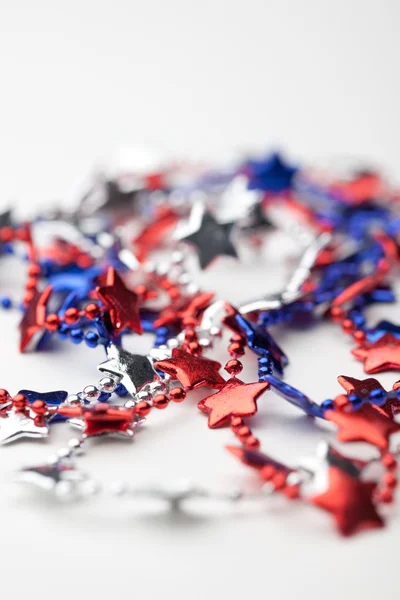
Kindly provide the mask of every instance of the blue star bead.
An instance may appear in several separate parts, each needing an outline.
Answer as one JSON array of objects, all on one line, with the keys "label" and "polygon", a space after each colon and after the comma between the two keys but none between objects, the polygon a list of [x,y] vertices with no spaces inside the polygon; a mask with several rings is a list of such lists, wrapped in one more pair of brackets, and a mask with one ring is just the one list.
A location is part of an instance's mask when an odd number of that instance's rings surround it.
[{"label": "blue star bead", "polygon": [[[31,390],[25,390],[23,389],[18,392],[24,395],[28,399],[29,403],[32,403],[39,399],[44,401],[48,406],[53,407],[57,407],[61,405],[66,399],[68,395],[68,392],[61,390],[48,392],[44,393],[38,392]],[[54,422],[61,421],[65,421],[67,418],[57,414],[51,419],[53,423]]]},{"label": "blue star bead", "polygon": [[388,321],[384,320],[379,322],[373,329],[367,330],[367,337],[368,341],[373,342],[378,340],[387,333],[390,333],[397,338],[400,338],[400,326],[392,323]]},{"label": "blue star bead", "polygon": [[323,418],[323,411],[320,406],[312,401],[300,391],[272,375],[267,375],[263,378],[269,382],[276,393],[310,416]]},{"label": "blue star bead", "polygon": [[292,188],[292,181],[298,169],[287,164],[285,164],[278,153],[275,153],[263,160],[252,160],[248,162],[246,166],[248,171],[249,177],[248,188],[260,190],[268,192],[281,192]]},{"label": "blue star bead", "polygon": [[252,351],[259,356],[270,356],[274,367],[282,375],[284,367],[288,364],[288,358],[277,344],[268,331],[248,321],[241,314],[236,314],[235,319],[239,327],[245,335],[249,346]]}]

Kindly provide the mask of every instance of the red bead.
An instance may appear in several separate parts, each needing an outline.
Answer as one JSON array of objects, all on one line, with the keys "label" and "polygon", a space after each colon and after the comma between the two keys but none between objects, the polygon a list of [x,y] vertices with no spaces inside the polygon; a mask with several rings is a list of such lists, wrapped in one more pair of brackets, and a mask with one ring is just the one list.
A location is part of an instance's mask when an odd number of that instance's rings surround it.
[{"label": "red bead", "polygon": [[300,493],[299,486],[297,485],[292,485],[290,486],[286,486],[283,491],[283,492],[288,498],[292,499],[296,499],[299,497]]},{"label": "red bead", "polygon": [[269,481],[275,475],[276,471],[276,469],[271,465],[266,465],[260,470],[260,474],[263,480],[265,481]]},{"label": "red bead", "polygon": [[80,313],[78,309],[74,308],[70,308],[65,311],[64,317],[65,321],[67,324],[71,324],[76,323],[76,322],[79,318]]},{"label": "red bead", "polygon": [[244,422],[242,418],[240,417],[233,417],[231,420],[230,425],[232,430],[235,432],[241,427],[244,425]]},{"label": "red bead", "polygon": [[49,331],[55,331],[57,330],[60,323],[60,320],[57,314],[53,313],[50,313],[46,318],[46,326]]},{"label": "red bead", "polygon": [[196,326],[196,319],[192,317],[186,317],[182,320],[182,324],[183,328],[192,328]]},{"label": "red bead", "polygon": [[244,339],[242,335],[238,334],[234,333],[230,339],[230,342],[238,342],[242,344],[243,346],[244,340]]},{"label": "red bead", "polygon": [[45,424],[45,420],[43,416],[41,415],[36,415],[33,420],[35,425],[38,427],[43,427]]},{"label": "red bead", "polygon": [[394,489],[397,485],[397,480],[396,476],[392,473],[386,473],[383,479],[383,480],[385,484],[388,488],[392,488]]},{"label": "red bead", "polygon": [[334,404],[336,408],[341,409],[348,405],[349,403],[348,397],[342,394],[338,396],[334,399]]},{"label": "red bead", "polygon": [[168,397],[164,394],[157,394],[153,399],[153,406],[158,409],[163,409],[167,407],[169,402],[169,401]]},{"label": "red bead", "polygon": [[26,282],[26,284],[25,286],[27,290],[35,290],[37,287],[37,279],[35,278],[29,277]]},{"label": "red bead", "polygon": [[39,266],[37,263],[33,263],[29,266],[28,270],[28,274],[30,277],[34,277],[37,278],[40,276],[41,272],[40,264]]},{"label": "red bead", "polygon": [[148,415],[151,410],[151,405],[144,401],[140,401],[136,406],[136,411],[139,416],[144,417]]},{"label": "red bead", "polygon": [[5,226],[7,227],[2,227],[0,230],[0,240],[3,242],[9,242],[13,240],[14,236],[14,231],[11,227]]},{"label": "red bead", "polygon": [[187,342],[191,342],[192,341],[197,340],[197,336],[196,331],[192,328],[187,328],[185,332],[185,339]]},{"label": "red bead", "polygon": [[236,433],[240,441],[244,442],[250,435],[251,437],[251,431],[249,427],[245,425],[238,429]]},{"label": "red bead", "polygon": [[202,349],[199,343],[195,341],[193,341],[188,344],[189,351],[193,354],[196,355],[201,353],[202,351]]},{"label": "red bead", "polygon": [[31,404],[31,406],[32,410],[38,415],[45,415],[47,412],[47,407],[46,403],[43,400],[39,399],[35,401]]},{"label": "red bead", "polygon": [[242,363],[238,360],[237,359],[233,359],[229,361],[228,361],[225,366],[225,370],[230,374],[235,375],[239,374],[242,371],[243,367]]},{"label": "red bead", "polygon": [[8,391],[2,388],[0,388],[0,404],[3,404],[7,402],[11,399],[11,397]]},{"label": "red bead", "polygon": [[244,354],[244,350],[243,345],[239,342],[233,342],[229,345],[228,350],[229,354],[233,356],[241,356]]},{"label": "red bead", "polygon": [[27,291],[25,295],[24,294],[23,302],[26,306],[27,305],[30,303],[34,296],[34,291],[30,290],[31,291]]},{"label": "red bead", "polygon": [[360,330],[356,330],[353,334],[353,339],[358,342],[361,342],[365,340],[366,339],[366,335],[364,331]]},{"label": "red bead", "polygon": [[331,317],[334,322],[340,322],[342,319],[344,315],[344,311],[343,310],[341,307],[332,307],[330,311],[330,313]]},{"label": "red bead", "polygon": [[386,468],[387,469],[391,470],[397,468],[397,463],[396,459],[394,455],[390,453],[385,453],[383,457],[382,455],[381,462]]},{"label": "red bead", "polygon": [[28,399],[22,394],[18,394],[13,397],[12,402],[12,403],[14,407],[18,411],[23,411],[26,407],[28,403]]},{"label": "red bead", "polygon": [[250,435],[245,439],[245,443],[246,447],[253,449],[258,449],[260,446],[260,442],[254,435]]},{"label": "red bead", "polygon": [[378,498],[384,503],[389,504],[393,502],[393,495],[391,491],[392,490],[386,489],[384,490],[382,490]]},{"label": "red bead", "polygon": [[148,291],[147,287],[145,285],[141,284],[137,286],[136,286],[135,290],[134,290],[137,295],[145,297]]},{"label": "red bead", "polygon": [[171,389],[169,394],[172,401],[173,401],[178,403],[183,401],[186,397],[186,393],[184,389],[179,387],[174,387],[176,388]]},{"label": "red bead", "polygon": [[272,478],[272,482],[276,490],[279,490],[284,488],[286,483],[287,476],[286,474],[281,472],[277,472]]},{"label": "red bead", "polygon": [[352,320],[348,319],[344,319],[342,322],[342,328],[345,333],[349,333],[353,331],[354,327],[354,324]]},{"label": "red bead", "polygon": [[100,309],[98,305],[94,303],[91,303],[87,304],[84,310],[84,311],[86,318],[90,319],[94,319],[98,317],[100,313]]}]

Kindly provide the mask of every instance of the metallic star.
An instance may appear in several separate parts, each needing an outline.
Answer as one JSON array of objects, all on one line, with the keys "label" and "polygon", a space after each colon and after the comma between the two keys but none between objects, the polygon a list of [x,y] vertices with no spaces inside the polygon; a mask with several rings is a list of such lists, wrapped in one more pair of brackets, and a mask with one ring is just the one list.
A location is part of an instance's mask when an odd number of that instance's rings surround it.
[{"label": "metallic star", "polygon": [[356,478],[351,476],[340,468],[331,465],[328,472],[328,490],[321,494],[315,495],[311,497],[311,502],[332,513],[336,521],[338,529],[343,535],[347,536],[365,528],[371,528],[382,527],[384,523],[382,519],[377,512],[373,501],[373,497],[376,488],[376,484],[372,482],[363,482]]},{"label": "metallic star", "polygon": [[93,480],[86,474],[76,469],[74,465],[69,461],[58,460],[57,462],[29,467],[25,467],[17,471],[14,476],[14,481],[20,483],[32,485],[52,494],[60,500],[65,501],[78,499],[95,491]]},{"label": "metallic star", "polygon": [[192,355],[180,348],[173,349],[171,358],[155,362],[155,368],[169,374],[172,377],[176,379],[187,389],[192,389],[204,386],[214,388],[219,388],[225,385],[225,381],[217,371],[221,368],[221,364],[213,360]]},{"label": "metallic star", "polygon": [[233,227],[233,223],[219,224],[213,215],[205,210],[203,203],[195,203],[191,211],[189,227],[190,232],[179,236],[180,240],[194,245],[198,255],[200,263],[202,269],[206,268],[215,258],[221,255],[231,256],[237,259],[237,252],[230,239],[231,231]]},{"label": "metallic star", "polygon": [[392,418],[400,412],[400,401],[397,397],[396,390],[397,388],[395,383],[392,391],[387,392],[377,380],[373,378],[369,378],[364,380],[343,376],[339,376],[338,381],[342,387],[346,390],[348,396],[353,393],[363,399],[368,399],[372,390],[382,390],[386,395],[386,399],[382,404],[378,405],[374,404],[375,408],[383,413],[390,418]]},{"label": "metallic star", "polygon": [[249,178],[249,184],[248,186],[250,190],[260,190],[268,192],[280,192],[292,188],[292,181],[298,169],[289,165],[284,162],[278,153],[275,153],[263,160],[252,160],[247,163],[247,170]]},{"label": "metallic star", "polygon": [[329,410],[325,412],[325,418],[330,421],[334,422],[338,427],[338,440],[343,442],[362,441],[372,444],[382,450],[386,450],[389,445],[389,439],[392,434],[400,431],[400,425],[395,422],[379,411],[370,405],[366,404],[356,411],[334,410]]},{"label": "metallic star", "polygon": [[143,386],[156,380],[158,376],[153,367],[153,363],[149,357],[140,355],[132,354],[118,346],[111,343],[107,349],[107,360],[96,367],[102,372],[114,374],[121,378],[121,382],[130,394],[134,396]]},{"label": "metallic star", "polygon": [[386,333],[379,339],[373,343],[367,342],[362,343],[360,347],[352,350],[353,355],[360,360],[364,361],[364,369],[366,373],[375,373],[393,369],[400,370],[400,340],[390,333]]},{"label": "metallic star", "polygon": [[114,406],[110,406],[104,403],[99,403],[94,406],[82,409],[82,417],[72,418],[68,421],[72,426],[77,428],[83,433],[85,437],[90,437],[108,435],[131,439],[137,426],[143,423],[145,419],[138,419],[134,409]]},{"label": "metallic star", "polygon": [[229,452],[240,460],[244,464],[258,470],[262,470],[266,466],[272,466],[277,471],[279,471],[289,475],[293,470],[265,454],[257,450],[253,450],[235,446],[227,445],[226,448]]},{"label": "metallic star", "polygon": [[113,267],[109,267],[106,273],[104,284],[97,288],[96,293],[103,302],[109,311],[111,323],[116,332],[119,333],[128,327],[138,334],[142,334],[142,327],[140,322],[139,305],[139,298],[137,294],[126,287],[122,279]]},{"label": "metallic star", "polygon": [[299,468],[315,476],[322,472],[326,473],[329,467],[337,467],[352,477],[359,477],[362,471],[369,462],[347,457],[340,453],[339,451],[326,441],[323,441],[318,444],[317,449],[316,456],[311,458],[304,458],[299,461]]},{"label": "metallic star", "polygon": [[52,292],[52,286],[47,286],[43,292],[35,291],[34,296],[27,306],[25,313],[20,323],[19,327],[21,336],[20,343],[20,352],[22,352],[36,348],[46,333],[46,329],[44,327],[46,315],[46,307]]},{"label": "metallic star", "polygon": [[207,425],[211,428],[216,428],[229,423],[232,417],[237,416],[245,417],[254,415],[257,411],[257,406],[256,401],[269,387],[269,383],[254,383],[246,384],[234,377],[227,381],[223,388],[218,392],[201,400],[198,404],[199,410],[209,416]]},{"label": "metallic star", "polygon": [[21,413],[12,409],[6,413],[1,415],[0,422],[0,444],[4,445],[18,440],[24,438],[42,439],[47,437],[49,433],[49,428],[46,423],[43,425],[36,425],[34,421],[34,417],[29,414]]},{"label": "metallic star", "polygon": [[210,292],[198,293],[194,298],[189,299],[181,298],[176,301],[172,302],[161,311],[159,317],[154,322],[154,327],[156,328],[169,325],[180,327],[184,319],[193,318],[197,320],[202,313],[209,307],[214,297],[214,293]]},{"label": "metallic star", "polygon": [[[18,393],[24,395],[28,400],[30,404],[31,404],[37,400],[43,400],[50,409],[55,408],[61,405],[66,399],[68,395],[68,392],[62,390],[42,393],[31,390],[22,389]],[[64,418],[55,412],[53,417],[52,415],[49,420],[53,422],[62,420],[63,422]]]}]

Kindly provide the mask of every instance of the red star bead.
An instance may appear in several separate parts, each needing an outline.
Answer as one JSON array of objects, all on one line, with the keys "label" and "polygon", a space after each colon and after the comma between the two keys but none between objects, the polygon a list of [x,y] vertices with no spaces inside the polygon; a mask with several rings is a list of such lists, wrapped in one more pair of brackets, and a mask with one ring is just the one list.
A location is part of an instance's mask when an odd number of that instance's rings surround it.
[{"label": "red star bead", "polygon": [[332,513],[336,521],[339,530],[343,535],[347,536],[366,528],[376,528],[381,527],[385,524],[377,512],[372,500],[373,495],[376,488],[376,484],[372,482],[364,482],[349,475],[337,467],[330,467],[328,472],[329,482],[328,490],[322,494],[316,495],[311,498],[312,503]]},{"label": "red star bead", "polygon": [[211,302],[214,297],[214,293],[200,293],[193,299],[189,301],[181,298],[173,302],[162,310],[158,319],[154,323],[154,327],[158,328],[159,327],[172,324],[175,325],[180,326],[185,319],[195,319],[196,321],[203,311],[210,306]]},{"label": "red star bead", "polygon": [[34,344],[35,339],[41,336],[44,331],[44,327],[46,315],[46,307],[52,292],[52,286],[47,286],[42,293],[35,291],[33,297],[27,306],[25,313],[20,323],[19,327],[21,336],[20,341],[20,352],[23,352]]},{"label": "red star bead", "polygon": [[224,425],[230,422],[231,418],[235,416],[246,417],[254,415],[257,411],[257,406],[256,401],[269,387],[269,382],[245,384],[237,378],[232,378],[227,381],[222,389],[218,392],[201,400],[198,404],[198,409],[208,415],[208,426],[211,428],[216,428]]},{"label": "red star bead", "polygon": [[364,361],[364,369],[366,373],[376,373],[391,369],[400,369],[400,340],[391,334],[390,333],[386,333],[378,340],[372,343],[368,342],[364,342],[360,347],[352,350],[353,355],[360,360]]},{"label": "red star bead", "polygon": [[328,410],[325,414],[326,419],[335,423],[339,427],[338,436],[338,440],[343,442],[362,441],[369,443],[383,450],[388,449],[390,435],[400,430],[400,425],[395,422],[379,411],[370,405],[364,405],[358,411],[336,410]]},{"label": "red star bead", "polygon": [[205,386],[205,387],[218,388],[222,387],[226,382],[218,372],[222,365],[216,361],[205,358],[195,357],[179,347],[172,350],[172,358],[166,359],[155,362],[155,368],[164,372],[176,379],[187,389],[192,389]]},{"label": "red star bead", "polygon": [[141,334],[143,330],[140,322],[139,305],[139,298],[137,294],[127,288],[119,275],[113,267],[109,267],[106,274],[105,280],[105,284],[97,288],[96,292],[98,296],[103,302],[109,311],[112,325],[118,333],[129,327],[136,333]]}]

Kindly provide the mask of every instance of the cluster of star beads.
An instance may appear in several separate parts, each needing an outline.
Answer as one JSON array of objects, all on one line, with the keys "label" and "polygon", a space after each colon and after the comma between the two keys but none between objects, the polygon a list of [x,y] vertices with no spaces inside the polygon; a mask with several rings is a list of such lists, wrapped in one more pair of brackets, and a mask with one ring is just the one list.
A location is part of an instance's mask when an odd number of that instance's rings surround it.
[{"label": "cluster of star beads", "polygon": [[[244,489],[211,491],[192,485],[133,487],[126,483],[117,489],[131,498],[161,498],[175,511],[188,503],[215,497],[230,502],[282,494],[288,499],[307,502],[332,514],[339,532],[345,535],[384,525],[383,505],[395,502],[400,402],[400,382],[395,381],[388,392],[376,379],[337,376],[344,393],[314,400],[283,379],[289,359],[278,341],[276,331],[306,322],[311,328],[323,318],[341,327],[353,344],[349,360],[360,360],[368,374],[400,370],[400,326],[385,319],[374,325],[367,324],[367,311],[372,304],[396,302],[393,287],[398,266],[400,221],[397,216],[400,195],[381,174],[363,169],[331,174],[288,164],[277,153],[264,158],[247,160],[222,172],[154,161],[145,171],[134,166],[111,179],[100,175],[79,201],[75,210],[39,215],[28,223],[19,223],[9,210],[0,215],[1,257],[14,253],[28,263],[23,301],[2,295],[0,303],[5,310],[23,310],[19,330],[20,352],[39,351],[52,340],[55,352],[59,343],[85,344],[88,349],[103,346],[106,358],[98,366],[98,380],[81,390],[36,391],[27,389],[0,390],[0,444],[27,438],[47,438],[58,422],[76,430],[69,444],[39,465],[22,467],[14,476],[19,483],[34,485],[63,500],[81,499],[103,488],[75,465],[83,451],[94,451],[90,438],[115,436],[128,442],[147,419],[151,432],[151,412],[182,402],[193,389],[206,388],[198,406],[212,429],[228,426],[237,442],[226,449],[258,475],[259,492]],[[282,290],[270,290],[235,307],[230,298],[216,298],[213,292],[201,290],[195,281],[197,269],[212,269],[215,260],[224,261],[229,270],[250,251],[254,260],[262,260],[261,245],[277,230],[297,243],[298,264]],[[315,458],[294,458],[291,466],[264,453],[250,423],[266,393],[272,392],[310,417],[318,430],[320,421],[331,422],[332,434],[319,444]],[[124,345],[125,336],[137,336],[145,332],[153,334],[153,345],[145,356],[129,352]],[[331,442],[335,431],[340,443],[356,442],[371,450],[369,460],[353,459]],[[243,354],[253,358],[259,376],[254,381],[241,380]],[[212,353],[229,336],[224,372]]]}]

